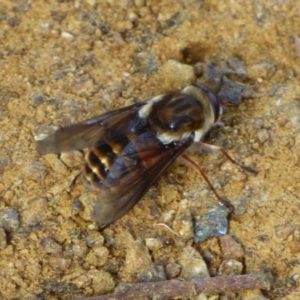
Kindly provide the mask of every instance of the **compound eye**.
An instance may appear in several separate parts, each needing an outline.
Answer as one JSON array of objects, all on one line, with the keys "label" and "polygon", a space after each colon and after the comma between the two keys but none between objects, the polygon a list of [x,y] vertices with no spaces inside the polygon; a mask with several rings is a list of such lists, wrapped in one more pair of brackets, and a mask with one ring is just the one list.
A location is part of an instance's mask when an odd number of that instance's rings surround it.
[{"label": "compound eye", "polygon": [[222,114],[222,106],[220,102],[217,98],[208,88],[203,85],[199,83],[194,83],[193,85],[197,87],[203,91],[207,96],[210,102],[214,112],[214,123],[217,123],[219,120]]}]

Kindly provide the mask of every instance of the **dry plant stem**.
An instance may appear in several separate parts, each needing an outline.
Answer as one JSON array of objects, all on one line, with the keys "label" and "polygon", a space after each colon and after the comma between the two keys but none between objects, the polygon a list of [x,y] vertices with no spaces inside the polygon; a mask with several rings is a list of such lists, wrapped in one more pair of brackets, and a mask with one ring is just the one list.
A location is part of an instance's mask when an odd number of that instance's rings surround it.
[{"label": "dry plant stem", "polygon": [[125,291],[107,295],[91,297],[76,298],[76,300],[105,300],[154,299],[173,299],[177,298],[184,299],[190,299],[202,293],[209,295],[230,292],[235,292],[243,290],[256,289],[270,289],[270,284],[265,275],[252,273],[254,274],[231,276],[222,276],[210,278],[198,278],[191,281],[170,280],[166,281],[138,283],[133,284],[127,287]]},{"label": "dry plant stem", "polygon": [[162,226],[174,234],[174,235],[178,236],[180,235],[173,230],[167,225],[163,223],[155,223],[154,222],[153,227],[160,226]]},{"label": "dry plant stem", "polygon": [[193,280],[197,294],[202,293],[208,294],[212,294],[230,292],[235,292],[243,290],[256,289],[261,289],[270,290],[270,282],[264,274],[256,273],[251,274],[231,276],[222,276],[207,278],[197,279]]}]

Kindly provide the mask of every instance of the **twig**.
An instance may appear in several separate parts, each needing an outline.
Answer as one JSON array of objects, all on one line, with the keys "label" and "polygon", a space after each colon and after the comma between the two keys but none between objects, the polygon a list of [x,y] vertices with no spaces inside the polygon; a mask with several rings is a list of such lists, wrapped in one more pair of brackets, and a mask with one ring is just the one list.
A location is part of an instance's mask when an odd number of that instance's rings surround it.
[{"label": "twig", "polygon": [[180,235],[173,230],[167,225],[163,223],[155,223],[154,222],[153,227],[160,226],[162,226],[174,234],[174,235],[178,236]]},{"label": "twig", "polygon": [[159,300],[180,298],[181,299],[190,299],[195,297],[201,293],[210,294],[217,294],[227,292],[235,292],[243,290],[256,289],[264,289],[268,290],[270,287],[270,283],[265,275],[253,273],[253,274],[230,276],[221,276],[209,278],[196,278],[191,281],[171,280],[156,282],[152,282],[136,283],[126,286],[126,289],[113,294],[98,296],[76,298],[76,300],[114,300],[159,299]]},{"label": "twig", "polygon": [[270,289],[270,282],[264,274],[258,273],[254,273],[250,274],[231,276],[223,276],[197,279],[193,280],[194,282],[197,293],[214,294],[228,292],[234,292],[242,290],[257,289],[263,289],[267,290]]}]

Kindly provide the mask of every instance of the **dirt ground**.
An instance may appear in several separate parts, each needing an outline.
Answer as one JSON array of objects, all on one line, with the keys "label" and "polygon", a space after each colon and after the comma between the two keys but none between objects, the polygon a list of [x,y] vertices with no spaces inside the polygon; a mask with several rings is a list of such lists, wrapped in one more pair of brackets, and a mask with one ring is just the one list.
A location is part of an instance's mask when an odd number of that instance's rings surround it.
[{"label": "dirt ground", "polygon": [[[271,290],[252,290],[229,294],[227,299],[300,299],[299,283],[300,265],[300,201],[299,197],[300,177],[300,7],[296,0],[227,1],[166,0],[158,1],[138,0],[106,1],[94,0],[78,1],[48,0],[2,0],[0,4],[0,144],[0,299],[70,299],[112,293],[119,283],[142,281],[148,273],[167,278],[186,277],[180,270],[184,269],[183,256],[187,249],[204,257],[210,276],[218,276],[223,256],[219,238],[213,237],[202,243],[194,243],[190,231],[185,228],[195,214],[199,215],[216,206],[217,200],[199,173],[177,161],[168,170],[161,179],[128,214],[101,232],[91,218],[89,204],[94,196],[79,181],[72,185],[73,180],[82,168],[83,161],[81,153],[41,156],[36,152],[34,135],[41,126],[62,126],[87,119],[113,109],[144,100],[173,89],[183,87],[197,79],[192,66],[199,62],[225,61],[233,57],[242,62],[246,75],[236,79],[253,88],[257,93],[256,97],[245,99],[240,105],[227,108],[224,113],[224,127],[214,131],[207,142],[225,147],[236,160],[257,169],[258,175],[248,173],[232,164],[219,153],[192,156],[200,163],[219,194],[234,202],[242,198],[245,202],[244,214],[229,216],[229,234],[241,246],[243,253],[236,261],[240,264],[242,274],[257,272],[266,274],[271,282]],[[168,225],[174,232],[164,227],[161,223]],[[215,295],[207,299],[218,299]]]}]

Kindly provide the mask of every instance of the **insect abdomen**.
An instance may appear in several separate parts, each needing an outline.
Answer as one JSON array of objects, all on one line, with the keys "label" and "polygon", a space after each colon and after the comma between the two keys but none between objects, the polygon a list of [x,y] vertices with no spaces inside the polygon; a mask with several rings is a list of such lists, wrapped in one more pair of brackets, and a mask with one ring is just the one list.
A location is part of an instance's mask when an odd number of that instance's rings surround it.
[{"label": "insect abdomen", "polygon": [[132,177],[133,182],[139,176],[143,176],[144,171],[148,170],[149,166],[154,164],[153,160],[160,156],[158,155],[169,145],[165,145],[156,137],[156,133],[150,131],[146,131],[129,140],[127,144],[123,144],[122,151],[117,155],[114,151],[109,142],[103,142],[89,152],[86,157],[86,165],[83,174],[83,181],[91,188],[103,190],[119,185],[121,180],[126,176]]},{"label": "insect abdomen", "polygon": [[112,178],[112,166],[119,165],[118,169],[122,169],[124,173],[126,166],[122,162],[119,156],[128,143],[130,144],[130,140],[127,144],[122,143],[122,144],[115,145],[115,150],[109,142],[103,141],[89,151],[86,156],[86,163],[85,168],[83,174],[83,179],[86,184],[90,187],[98,189],[108,188],[108,184],[112,184],[113,178],[119,177],[117,173]]}]

